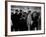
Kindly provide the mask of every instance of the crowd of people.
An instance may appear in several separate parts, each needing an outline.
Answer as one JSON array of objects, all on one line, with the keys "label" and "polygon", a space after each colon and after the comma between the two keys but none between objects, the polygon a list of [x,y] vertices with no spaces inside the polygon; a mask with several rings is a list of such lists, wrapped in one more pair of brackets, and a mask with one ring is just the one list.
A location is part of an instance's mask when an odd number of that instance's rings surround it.
[{"label": "crowd of people", "polygon": [[[11,27],[11,31],[25,31],[30,30],[34,30],[36,26],[37,31],[38,29],[38,21],[40,14],[36,11],[34,11],[31,15],[31,10],[28,11],[28,13],[21,10],[17,11],[19,10],[17,9],[15,10],[15,14],[13,13],[11,13],[11,18],[13,25]],[[33,21],[31,25],[31,19]],[[29,16],[29,17],[28,18],[28,16]]]}]

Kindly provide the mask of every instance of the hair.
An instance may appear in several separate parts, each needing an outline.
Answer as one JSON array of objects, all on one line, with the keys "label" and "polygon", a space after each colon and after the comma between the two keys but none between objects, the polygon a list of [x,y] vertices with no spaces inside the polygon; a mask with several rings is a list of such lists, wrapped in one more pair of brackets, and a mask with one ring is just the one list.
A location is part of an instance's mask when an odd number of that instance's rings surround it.
[{"label": "hair", "polygon": [[27,11],[30,12],[32,11]]},{"label": "hair", "polygon": [[20,12],[22,11],[21,9]]},{"label": "hair", "polygon": [[17,11],[18,11],[18,9],[14,10]]}]

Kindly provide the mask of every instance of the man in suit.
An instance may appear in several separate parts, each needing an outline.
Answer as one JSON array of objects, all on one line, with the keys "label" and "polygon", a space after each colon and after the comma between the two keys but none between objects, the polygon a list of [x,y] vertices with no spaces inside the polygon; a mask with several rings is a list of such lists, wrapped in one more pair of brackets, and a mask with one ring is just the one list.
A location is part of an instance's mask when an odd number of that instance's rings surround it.
[{"label": "man in suit", "polygon": [[18,15],[18,22],[19,26],[18,24],[19,30],[20,31],[22,30],[21,26],[22,28],[21,24],[22,26],[22,16],[21,18],[22,14],[22,10],[20,10],[20,13]]},{"label": "man in suit", "polygon": [[18,31],[18,11],[19,13],[18,9],[15,10],[14,19],[14,23],[15,31]]},{"label": "man in suit", "polygon": [[18,31],[18,16],[17,18],[18,14],[18,9],[16,9],[15,12],[15,14],[11,15],[11,19],[13,24],[11,28],[11,31],[16,30],[14,31]]},{"label": "man in suit", "polygon": [[27,13],[25,11],[22,16],[22,29],[23,31],[27,31],[28,30],[27,21]]}]

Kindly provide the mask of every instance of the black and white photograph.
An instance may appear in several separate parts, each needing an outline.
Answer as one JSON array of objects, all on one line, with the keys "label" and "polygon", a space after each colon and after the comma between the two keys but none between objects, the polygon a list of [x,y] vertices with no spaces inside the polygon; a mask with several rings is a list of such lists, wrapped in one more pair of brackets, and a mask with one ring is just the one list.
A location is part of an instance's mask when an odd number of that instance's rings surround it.
[{"label": "black and white photograph", "polygon": [[11,31],[26,31],[31,30],[29,31],[34,30],[41,30],[41,7],[37,7],[29,6],[19,6],[11,5],[11,25],[12,23],[11,27]]},{"label": "black and white photograph", "polygon": [[8,17],[7,15],[8,19],[8,26],[7,24],[8,35],[17,35],[30,34],[35,34],[44,33],[44,4],[41,4],[37,3],[39,4],[33,3],[28,3],[16,2],[8,2],[7,12],[8,10],[7,14],[8,12]]}]

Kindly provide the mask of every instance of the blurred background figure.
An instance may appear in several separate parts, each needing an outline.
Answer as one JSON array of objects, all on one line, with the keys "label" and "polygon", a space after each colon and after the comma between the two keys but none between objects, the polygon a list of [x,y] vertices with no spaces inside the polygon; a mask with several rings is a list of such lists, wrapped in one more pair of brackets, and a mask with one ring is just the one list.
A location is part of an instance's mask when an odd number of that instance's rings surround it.
[{"label": "blurred background figure", "polygon": [[12,22],[11,29],[12,32],[14,28],[13,25],[14,24],[13,21],[14,14],[12,12],[11,14],[11,18]]},{"label": "blurred background figure", "polygon": [[28,30],[30,30],[31,20],[31,11],[29,9],[27,17],[27,22]]},{"label": "blurred background figure", "polygon": [[27,21],[27,13],[25,11],[22,16],[23,22],[23,28],[24,30],[28,30]]},{"label": "blurred background figure", "polygon": [[19,31],[21,31],[22,21],[21,23],[22,19],[21,17],[22,15],[22,10],[19,10],[18,19],[18,26],[19,24],[18,28],[19,26]]},{"label": "blurred background figure", "polygon": [[19,31],[23,31],[28,30],[26,19],[26,12],[23,12],[22,14],[22,10],[20,10],[19,17],[20,17],[19,24],[19,29],[20,27]]},{"label": "blurred background figure", "polygon": [[38,25],[39,13],[36,11],[35,10],[32,14],[32,17],[31,15],[33,23],[31,27],[30,28],[31,30],[35,30],[35,27],[37,31],[38,29]]},{"label": "blurred background figure", "polygon": [[15,32],[16,30],[17,32],[19,28],[18,25],[19,27],[18,22],[18,12],[19,12],[17,8],[15,11],[14,20],[15,25],[14,23]]},{"label": "blurred background figure", "polygon": [[13,25],[11,26],[11,30],[12,32],[14,28],[15,31],[18,31],[18,16],[17,18],[18,14],[18,9],[16,9],[15,12],[16,13],[12,15],[11,13],[11,18]]}]

